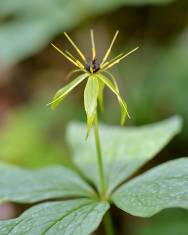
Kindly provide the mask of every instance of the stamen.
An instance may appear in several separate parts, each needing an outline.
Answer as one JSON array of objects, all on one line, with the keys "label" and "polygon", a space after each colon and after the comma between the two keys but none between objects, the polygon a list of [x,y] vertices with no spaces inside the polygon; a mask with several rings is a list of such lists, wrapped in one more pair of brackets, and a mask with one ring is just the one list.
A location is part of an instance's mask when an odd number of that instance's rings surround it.
[{"label": "stamen", "polygon": [[94,33],[93,29],[91,29],[90,34],[91,34],[91,38],[92,50],[92,59],[93,61],[96,57],[96,51],[94,37]]},{"label": "stamen", "polygon": [[116,60],[120,58],[118,57],[120,57],[124,54],[122,53],[121,53],[109,61],[104,63],[101,67],[101,69],[102,69]]},{"label": "stamen", "polygon": [[117,59],[113,62],[111,64],[107,65],[108,66],[102,69],[106,70],[110,68],[121,61],[123,59],[138,49],[140,47],[136,47],[136,48],[132,50],[118,59]]},{"label": "stamen", "polygon": [[78,64],[79,68],[80,66],[83,70],[84,69],[84,65],[78,60],[68,51],[67,50],[65,51],[69,56],[70,57]]},{"label": "stamen", "polygon": [[76,50],[84,62],[86,62],[86,59],[84,55],[81,51],[72,40],[66,32],[64,32],[64,34],[69,41]]},{"label": "stamen", "polygon": [[68,50],[65,51],[75,62],[78,61]]},{"label": "stamen", "polygon": [[76,62],[65,53],[57,47],[52,43],[50,44],[61,54],[71,62],[77,67],[80,67],[78,68],[82,69]]},{"label": "stamen", "polygon": [[119,31],[117,30],[113,38],[109,48],[106,53],[102,61],[101,65],[105,64],[104,63],[107,59],[111,51],[113,45],[118,35]]}]

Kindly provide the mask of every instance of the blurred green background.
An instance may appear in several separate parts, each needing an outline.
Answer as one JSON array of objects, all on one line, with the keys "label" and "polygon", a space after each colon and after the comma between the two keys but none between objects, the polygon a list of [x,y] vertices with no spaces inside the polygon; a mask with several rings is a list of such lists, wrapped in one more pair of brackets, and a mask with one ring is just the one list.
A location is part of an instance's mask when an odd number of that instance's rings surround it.
[{"label": "blurred green background", "polygon": [[[82,49],[86,56],[90,57],[91,51],[89,29],[93,28],[95,32],[98,59],[101,59],[110,42],[115,30],[120,29],[120,35],[113,49],[111,56],[115,56],[120,52],[126,52],[137,46],[141,47],[137,52],[128,57],[112,70],[117,77],[122,95],[126,98],[132,119],[128,121],[128,125],[140,125],[157,121],[175,114],[180,114],[184,120],[184,127],[182,133],[158,155],[156,159],[149,163],[146,169],[169,159],[185,156],[188,151],[188,52],[188,0],[97,0],[93,1],[87,0],[0,0],[0,129],[0,159],[6,161],[26,167],[38,167],[58,163],[70,164],[69,149],[63,137],[67,123],[73,120],[80,120],[85,121],[85,117],[83,105],[83,85],[76,89],[56,111],[52,111],[46,105],[56,91],[66,83],[65,76],[73,67],[50,46],[50,42],[53,42],[63,49],[69,49],[74,52],[63,36],[63,32],[67,31]],[[181,210],[167,210],[150,219],[142,219],[125,216],[114,209],[114,218],[116,227],[121,229],[118,234],[137,235],[188,235],[188,212]],[[120,113],[114,97],[107,91],[105,97],[105,112],[99,116],[101,120],[110,125],[119,124]]]}]

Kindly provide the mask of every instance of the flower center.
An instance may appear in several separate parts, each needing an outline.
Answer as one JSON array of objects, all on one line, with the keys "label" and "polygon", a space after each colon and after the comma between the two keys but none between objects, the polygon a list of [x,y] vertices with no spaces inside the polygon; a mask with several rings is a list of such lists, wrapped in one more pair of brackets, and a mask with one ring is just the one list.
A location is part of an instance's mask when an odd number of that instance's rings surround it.
[{"label": "flower center", "polygon": [[91,61],[86,63],[85,65],[85,69],[89,72],[91,73],[93,70],[93,73],[95,73],[100,69],[100,65],[98,61],[95,59]]}]

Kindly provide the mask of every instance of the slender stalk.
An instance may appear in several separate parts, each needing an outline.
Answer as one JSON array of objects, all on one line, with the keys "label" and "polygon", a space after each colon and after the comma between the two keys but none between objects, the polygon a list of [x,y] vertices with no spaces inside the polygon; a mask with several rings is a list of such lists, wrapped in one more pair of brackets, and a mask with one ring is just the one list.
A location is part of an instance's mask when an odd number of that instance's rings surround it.
[{"label": "slender stalk", "polygon": [[115,235],[113,225],[111,215],[109,210],[105,215],[103,221],[105,232],[106,235]]},{"label": "slender stalk", "polygon": [[100,182],[100,187],[101,199],[105,199],[105,187],[104,174],[103,163],[101,149],[99,134],[98,122],[97,111],[96,112],[94,123],[94,126],[95,140],[97,153],[98,167]]},{"label": "slender stalk", "polygon": [[[98,167],[100,182],[100,195],[102,200],[105,200],[106,198],[106,190],[105,186],[104,173],[103,164],[101,148],[99,134],[98,122],[97,111],[96,112],[94,123],[94,126],[95,138],[97,153]],[[112,235],[116,234],[114,232],[113,225],[110,212],[109,210],[105,215],[104,218],[103,223],[104,221],[104,226],[105,234],[108,235]]]}]

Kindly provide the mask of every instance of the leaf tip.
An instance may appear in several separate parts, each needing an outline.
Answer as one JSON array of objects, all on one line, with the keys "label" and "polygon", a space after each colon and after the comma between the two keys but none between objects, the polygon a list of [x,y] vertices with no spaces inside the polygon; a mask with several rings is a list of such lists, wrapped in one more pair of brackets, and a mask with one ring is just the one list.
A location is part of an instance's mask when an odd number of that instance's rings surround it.
[{"label": "leaf tip", "polygon": [[179,115],[173,115],[175,116],[171,117],[173,123],[176,127],[177,133],[180,133],[182,129],[183,125],[183,118]]}]

